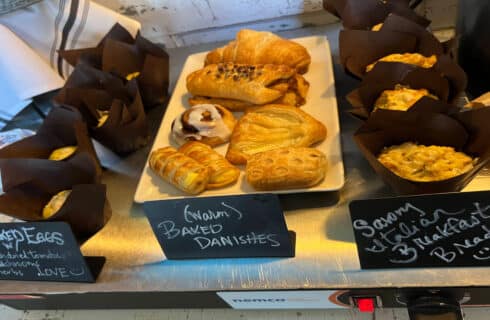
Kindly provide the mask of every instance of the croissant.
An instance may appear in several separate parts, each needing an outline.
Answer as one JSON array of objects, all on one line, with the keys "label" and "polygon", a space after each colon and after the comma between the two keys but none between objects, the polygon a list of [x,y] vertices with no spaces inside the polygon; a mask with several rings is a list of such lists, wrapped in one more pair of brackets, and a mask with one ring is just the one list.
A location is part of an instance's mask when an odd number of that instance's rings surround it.
[{"label": "croissant", "polygon": [[[291,93],[295,97],[293,103],[296,105],[304,104],[309,84],[302,76],[297,74],[295,70],[285,65],[274,65],[270,64],[262,65],[250,65],[230,63],[209,65],[188,75],[186,83],[188,91],[193,95],[199,97],[207,97],[225,99],[230,99],[236,101],[241,101],[253,105],[261,105],[282,99],[286,99],[291,101]],[[222,101],[216,101],[226,107],[227,104]],[[205,103],[215,103],[215,101],[208,101]]]},{"label": "croissant", "polygon": [[210,176],[208,168],[191,158],[179,152],[172,147],[166,147],[155,150],[150,154],[149,163],[150,168],[166,181],[177,187],[179,189],[191,194],[198,194],[205,190]]},{"label": "croissant", "polygon": [[270,32],[262,31],[256,31],[247,29],[243,29],[238,32],[235,40],[222,47],[216,49],[208,53],[205,60],[205,65],[214,64],[222,62],[230,62],[250,64],[268,64],[287,65],[301,73],[307,72],[311,59],[309,54],[305,47],[293,41],[282,38]]},{"label": "croissant", "polygon": [[197,161],[208,168],[210,172],[210,178],[207,185],[207,189],[213,189],[222,187],[236,182],[240,174],[240,170],[231,164],[221,155],[205,144],[198,142],[192,141],[185,144],[179,148],[179,151]]}]

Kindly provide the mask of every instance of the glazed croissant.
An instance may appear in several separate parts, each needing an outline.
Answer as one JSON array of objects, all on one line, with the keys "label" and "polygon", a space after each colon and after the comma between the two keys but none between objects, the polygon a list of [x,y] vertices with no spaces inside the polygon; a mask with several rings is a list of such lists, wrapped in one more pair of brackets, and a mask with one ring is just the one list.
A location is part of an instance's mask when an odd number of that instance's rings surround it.
[{"label": "glazed croissant", "polygon": [[300,73],[305,73],[308,69],[311,59],[309,54],[306,48],[297,43],[290,40],[284,39],[270,32],[262,31],[256,31],[247,29],[243,29],[238,32],[236,36],[236,40],[232,41],[223,47],[218,48],[208,53],[205,60],[205,65],[214,64],[224,62],[231,62],[249,64],[266,64],[287,65],[295,69]]},{"label": "glazed croissant", "polygon": [[198,142],[192,141],[185,144],[179,148],[179,151],[195,160],[209,169],[210,173],[210,177],[206,189],[213,189],[222,187],[236,182],[240,174],[239,169],[232,165],[221,155],[205,144]]},{"label": "glazed croissant", "polygon": [[[186,84],[189,92],[196,97],[208,97],[220,99],[219,103],[227,108],[227,104],[224,100],[240,101],[249,106],[270,103],[279,99],[288,99],[293,101],[296,106],[304,104],[309,85],[307,81],[293,69],[284,65],[274,65],[270,64],[262,65],[250,65],[230,63],[222,63],[209,65],[188,75]],[[298,98],[291,99],[291,94]],[[208,101],[205,103],[212,103],[215,101]],[[233,111],[238,109],[231,108]]]},{"label": "glazed croissant", "polygon": [[210,177],[208,168],[191,158],[179,152],[172,147],[163,147],[152,152],[149,159],[149,164],[150,168],[166,181],[172,184],[178,188],[190,194],[197,194],[205,190]]}]

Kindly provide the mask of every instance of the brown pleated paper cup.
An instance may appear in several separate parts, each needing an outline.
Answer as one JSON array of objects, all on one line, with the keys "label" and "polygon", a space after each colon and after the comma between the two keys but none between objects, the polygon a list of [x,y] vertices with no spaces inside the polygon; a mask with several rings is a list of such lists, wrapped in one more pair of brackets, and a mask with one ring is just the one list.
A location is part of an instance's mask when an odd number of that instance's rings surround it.
[{"label": "brown pleated paper cup", "polygon": [[374,108],[374,104],[384,90],[393,90],[397,84],[409,87],[413,89],[426,89],[432,94],[438,97],[439,100],[427,97],[422,98],[409,109],[406,111],[442,113],[449,113],[454,112],[457,108],[447,103],[450,93],[450,81],[441,75],[441,73],[433,69],[426,69],[407,64],[387,62],[379,62],[363,79],[360,86],[347,95],[347,99],[351,104],[355,108],[349,111],[358,118],[365,119],[370,115]]},{"label": "brown pleated paper cup", "polygon": [[[30,180],[17,184],[4,185],[4,193],[0,197],[0,211],[15,218],[27,221],[60,221],[67,222],[73,231],[77,239],[83,241],[89,238],[100,230],[107,223],[111,216],[111,211],[110,206],[106,198],[106,189],[105,185],[99,184],[93,184],[83,182],[84,179],[63,179],[63,183],[55,182],[54,179],[59,177],[63,174],[68,172],[63,168],[55,174],[46,171],[36,176],[32,175]],[[43,209],[53,196],[62,190],[71,190],[64,203],[56,213],[48,219],[44,219],[42,216]],[[2,171],[9,168],[8,161],[0,160],[0,167]],[[39,168],[48,166],[38,163],[45,160],[39,160],[30,162]],[[50,180],[40,184],[38,178]],[[75,176],[69,174],[71,178]]]},{"label": "brown pleated paper cup", "polygon": [[[85,120],[93,137],[110,149],[119,154],[123,155],[134,151],[146,145],[149,140],[149,130],[143,105],[135,79],[124,85],[120,79],[104,72],[83,64],[78,64],[65,86],[54,99],[55,103],[62,105],[69,105],[79,109]],[[105,113],[107,117],[106,122],[98,122]]]},{"label": "brown pleated paper cup", "polygon": [[433,55],[440,56],[446,53],[449,49],[442,43],[437,40],[428,30],[413,22],[397,15],[391,14],[386,19],[383,25],[379,31],[359,30],[342,30],[339,37],[339,46],[341,62],[348,71],[357,77],[361,78],[365,75],[367,66],[372,63],[388,55],[397,53],[401,54],[406,53],[419,53],[427,57]]},{"label": "brown pleated paper cup", "polygon": [[61,51],[60,55],[66,59],[72,66],[76,66],[80,61],[90,65],[95,68],[115,75],[123,81],[127,81],[128,75],[139,73],[136,77],[144,106],[147,109],[164,103],[168,96],[169,74],[169,58],[165,50],[147,40],[139,34],[134,39],[121,25],[115,25],[113,28],[95,48],[88,48],[75,50]]},{"label": "brown pleated paper cup", "polygon": [[391,12],[405,18],[418,24],[425,28],[430,24],[430,21],[414,12],[409,5],[409,1],[405,0],[392,0],[388,1],[372,0],[323,0],[323,7],[327,10],[341,19],[344,27],[348,29],[370,30],[375,25],[384,21]]},{"label": "brown pleated paper cup", "polygon": [[[0,159],[13,159],[14,163],[18,159],[24,159],[43,160],[39,164],[49,163],[55,170],[57,165],[61,166],[67,163],[77,168],[92,184],[100,181],[101,171],[100,165],[91,140],[88,134],[86,126],[80,114],[75,108],[69,107],[54,107],[47,116],[43,123],[35,135],[26,138],[0,149]],[[64,160],[57,161],[47,160],[53,151],[57,149],[70,146],[77,147],[72,155]]]},{"label": "brown pleated paper cup", "polygon": [[[364,156],[373,168],[381,177],[384,181],[400,194],[417,194],[454,192],[462,190],[490,160],[490,128],[488,124],[490,120],[490,108],[483,108],[460,113],[453,116],[434,113],[405,112],[385,110],[376,111],[354,135],[354,139]],[[428,182],[415,182],[400,177],[389,170],[378,161],[377,157],[384,147],[401,144],[405,142],[414,142],[424,145],[450,146],[477,159],[473,169],[463,174],[447,180]]]}]

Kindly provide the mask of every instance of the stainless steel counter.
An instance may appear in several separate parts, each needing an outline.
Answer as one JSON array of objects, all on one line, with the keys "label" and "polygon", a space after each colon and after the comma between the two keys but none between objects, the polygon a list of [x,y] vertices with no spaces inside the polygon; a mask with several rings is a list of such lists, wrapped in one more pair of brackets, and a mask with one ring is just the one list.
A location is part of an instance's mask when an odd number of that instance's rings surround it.
[{"label": "stainless steel counter", "polygon": [[[108,186],[108,195],[113,211],[112,219],[104,229],[82,246],[83,254],[91,256],[102,255],[107,257],[107,261],[96,283],[92,284],[53,283],[2,281],[0,285],[0,294],[27,293],[47,293],[122,292],[245,290],[262,289],[331,288],[406,287],[429,286],[490,286],[489,268],[416,269],[364,271],[360,268],[347,206],[351,200],[395,195],[393,191],[382,182],[361,156],[352,139],[352,134],[360,123],[344,112],[349,107],[343,96],[352,89],[357,81],[346,76],[339,65],[335,62],[336,87],[340,112],[346,183],[339,193],[298,194],[281,197],[289,229],[296,231],[296,257],[289,259],[229,259],[174,261],[166,260],[139,205],[132,203],[133,195],[150,147],[141,150],[123,159],[112,159],[112,166],[104,172],[103,182]],[[188,54],[209,49],[216,45],[208,45],[170,50],[172,86]],[[333,27],[303,29],[282,34],[288,37],[296,37],[314,34],[327,34],[334,54],[336,56],[338,29]],[[490,176],[483,175],[476,178],[466,190],[490,190]],[[150,113],[153,131],[157,129],[163,112],[160,108]]]}]

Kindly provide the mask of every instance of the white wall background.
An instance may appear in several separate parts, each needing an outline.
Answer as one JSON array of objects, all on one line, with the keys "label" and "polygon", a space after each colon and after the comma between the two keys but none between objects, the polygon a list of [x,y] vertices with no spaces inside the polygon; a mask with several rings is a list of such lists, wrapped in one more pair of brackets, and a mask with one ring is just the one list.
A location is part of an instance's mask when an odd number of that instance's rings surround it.
[{"label": "white wall background", "polygon": [[[248,27],[273,31],[294,29],[306,26],[328,24],[337,20],[322,9],[322,0],[94,0],[104,5],[140,21],[143,27],[142,33],[151,40],[156,42],[163,43],[168,47],[176,47],[231,39],[239,28]],[[457,4],[457,0],[425,0],[418,10],[433,20],[433,29],[454,25]]]}]

